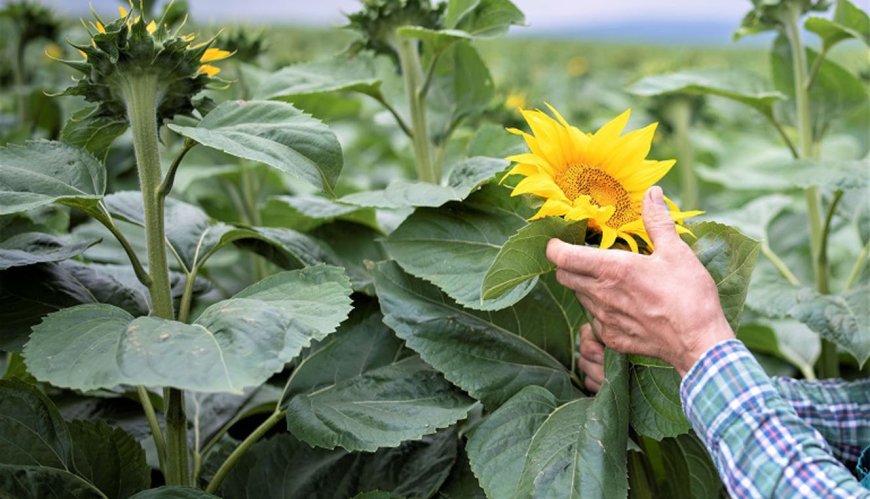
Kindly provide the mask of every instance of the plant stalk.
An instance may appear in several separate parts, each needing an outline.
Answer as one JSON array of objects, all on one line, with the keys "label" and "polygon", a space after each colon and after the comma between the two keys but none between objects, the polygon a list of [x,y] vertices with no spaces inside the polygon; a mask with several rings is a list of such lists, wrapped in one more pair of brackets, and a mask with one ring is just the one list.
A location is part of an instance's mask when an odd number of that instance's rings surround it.
[{"label": "plant stalk", "polygon": [[[153,309],[152,314],[163,319],[174,320],[174,315],[165,245],[164,198],[162,194],[157,115],[158,93],[158,81],[155,75],[144,74],[126,80],[123,86],[123,94],[131,127],[143,201],[146,241],[148,256],[148,272],[151,279],[149,290]],[[189,476],[186,420],[183,391],[171,387],[168,391],[166,419],[166,459],[163,471],[167,484],[186,486],[190,484]]]},{"label": "plant stalk", "polygon": [[694,158],[695,156],[689,134],[692,112],[689,100],[685,98],[679,98],[670,105],[670,120],[674,129],[681,183],[681,205],[695,210],[699,205],[698,182],[695,172]]},{"label": "plant stalk", "polygon": [[206,491],[208,493],[214,494],[225,477],[237,462],[239,458],[243,456],[251,446],[255,443],[286,415],[285,411],[277,410],[259,426],[235,449],[221,466],[207,486]]},{"label": "plant stalk", "polygon": [[411,39],[399,38],[397,41],[398,53],[411,113],[412,139],[418,178],[423,181],[437,184],[440,183],[440,172],[436,171],[432,153],[432,146],[429,137],[424,98],[422,91],[424,83],[421,64],[418,52],[418,41]]},{"label": "plant stalk", "polygon": [[[782,19],[786,36],[789,42],[792,59],[794,86],[799,142],[799,151],[801,159],[813,159],[815,156],[808,85],[808,70],[805,50],[802,43],[799,24],[801,14],[799,5],[791,4]],[[817,292],[824,294],[829,294],[828,271],[822,249],[825,245],[820,194],[818,186],[810,186],[805,192],[807,206],[813,267]],[[822,353],[816,367],[820,378],[839,376],[839,366],[836,354],[836,346],[822,337]]]},{"label": "plant stalk", "polygon": [[16,46],[16,52],[15,63],[13,69],[16,88],[16,92],[18,100],[18,109],[19,125],[23,125],[28,119],[29,112],[28,107],[28,96],[25,90],[26,84],[25,55],[26,43],[20,36]]},{"label": "plant stalk", "polygon": [[844,291],[850,290],[861,274],[864,266],[870,253],[870,240],[864,245],[855,262],[844,287]]},{"label": "plant stalk", "polygon": [[165,469],[165,458],[166,454],[165,445],[163,434],[156,417],[156,413],[150,399],[150,397],[145,387],[141,385],[137,387],[137,392],[151,430],[158,458],[159,465],[161,469]]}]

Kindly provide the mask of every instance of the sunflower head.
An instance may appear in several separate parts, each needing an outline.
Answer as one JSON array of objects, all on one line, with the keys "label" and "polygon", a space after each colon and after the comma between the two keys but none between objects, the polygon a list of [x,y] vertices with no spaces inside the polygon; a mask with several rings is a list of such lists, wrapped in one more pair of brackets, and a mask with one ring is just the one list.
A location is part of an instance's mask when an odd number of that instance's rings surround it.
[{"label": "sunflower head", "polygon": [[[519,175],[525,177],[514,187],[512,195],[531,194],[543,199],[543,204],[532,219],[554,216],[563,217],[568,220],[588,220],[587,242],[597,242],[601,248],[610,248],[620,239],[635,253],[653,248],[641,218],[642,199],[646,190],[664,176],[674,164],[674,160],[659,161],[647,159],[657,123],[623,134],[630,114],[630,109],[591,134],[585,133],[570,124],[553,108],[549,107],[554,117],[540,111],[525,110],[521,112],[531,129],[531,134],[515,129],[508,130],[523,137],[530,152],[508,157],[515,165],[506,176]],[[681,224],[684,219],[702,213],[696,211],[682,212],[666,197],[679,232],[688,232]]]},{"label": "sunflower head", "polygon": [[827,0],[751,0],[752,8],[744,17],[738,30],[735,34],[735,38],[748,35],[776,29],[782,24],[783,16],[788,15],[790,9],[798,9],[801,14],[813,11],[818,12],[825,12],[830,6],[831,2]]},{"label": "sunflower head", "polygon": [[61,95],[78,95],[98,105],[92,117],[126,119],[126,107],[133,85],[152,81],[157,99],[157,113],[158,123],[180,114],[189,114],[194,110],[193,97],[214,81],[220,69],[211,63],[229,57],[232,53],[211,46],[214,40],[193,44],[195,35],[180,35],[177,29],[171,33],[162,21],[146,21],[144,17],[120,7],[120,17],[111,22],[104,22],[97,16],[89,26],[90,43],[79,45],[73,44],[85,60],[63,62],[84,74],[74,85],[64,90]]},{"label": "sunflower head", "polygon": [[268,49],[265,32],[261,31],[255,32],[247,29],[237,28],[222,36],[222,44],[224,48],[232,52],[234,60],[246,62],[253,62]]},{"label": "sunflower head", "polygon": [[403,26],[418,26],[431,29],[440,29],[443,25],[443,17],[446,7],[445,3],[439,3],[433,6],[430,0],[361,0],[363,7],[361,11],[348,15],[349,23],[347,27],[361,34],[361,39],[353,44],[350,50],[357,51],[367,49],[397,59],[396,29]]}]

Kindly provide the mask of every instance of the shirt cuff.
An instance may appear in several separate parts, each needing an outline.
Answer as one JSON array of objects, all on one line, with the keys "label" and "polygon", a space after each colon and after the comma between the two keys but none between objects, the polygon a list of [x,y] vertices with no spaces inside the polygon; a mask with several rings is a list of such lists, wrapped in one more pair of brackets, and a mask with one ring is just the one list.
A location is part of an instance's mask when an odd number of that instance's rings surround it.
[{"label": "shirt cuff", "polygon": [[768,376],[745,345],[737,339],[731,339],[716,344],[701,356],[688,372],[681,383],[680,392],[684,412],[698,435],[710,445],[714,445],[734,420],[747,412],[754,412],[764,407],[768,398],[777,395]]}]

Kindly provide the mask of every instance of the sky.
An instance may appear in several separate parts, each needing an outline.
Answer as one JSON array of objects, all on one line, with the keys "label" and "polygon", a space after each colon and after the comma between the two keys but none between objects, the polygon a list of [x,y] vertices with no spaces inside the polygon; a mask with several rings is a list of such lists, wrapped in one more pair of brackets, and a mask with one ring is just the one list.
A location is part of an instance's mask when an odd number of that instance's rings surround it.
[{"label": "sky", "polygon": [[[524,11],[531,29],[560,29],[604,23],[682,19],[688,21],[730,21],[736,24],[751,3],[747,0],[515,0],[515,4]],[[343,23],[343,12],[352,12],[360,8],[357,0],[225,0],[189,0],[194,17],[204,22],[216,22],[234,19],[256,22],[290,22],[297,24],[339,25]],[[92,4],[100,11],[122,3],[114,0],[41,0],[59,10],[77,14]]]}]

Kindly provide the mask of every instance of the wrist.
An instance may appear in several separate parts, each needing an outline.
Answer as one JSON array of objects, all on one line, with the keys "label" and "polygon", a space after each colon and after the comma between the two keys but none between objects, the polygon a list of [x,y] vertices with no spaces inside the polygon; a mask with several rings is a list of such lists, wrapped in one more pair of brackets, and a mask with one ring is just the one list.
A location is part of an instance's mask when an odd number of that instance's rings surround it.
[{"label": "wrist", "polygon": [[735,339],[736,336],[730,326],[723,319],[722,323],[717,324],[694,336],[695,341],[690,342],[682,352],[677,361],[673,365],[682,379],[686,373],[694,366],[703,355],[716,345],[724,341]]}]

